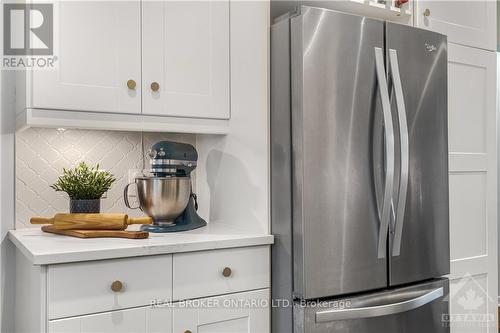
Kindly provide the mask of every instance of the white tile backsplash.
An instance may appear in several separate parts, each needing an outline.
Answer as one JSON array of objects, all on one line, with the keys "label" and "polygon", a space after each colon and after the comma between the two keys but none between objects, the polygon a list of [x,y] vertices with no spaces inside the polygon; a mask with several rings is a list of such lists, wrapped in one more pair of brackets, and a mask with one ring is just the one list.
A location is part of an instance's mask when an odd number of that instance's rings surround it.
[{"label": "white tile backsplash", "polygon": [[[93,164],[99,163],[101,168],[113,173],[117,180],[101,203],[101,212],[125,212],[133,216],[141,215],[139,211],[131,211],[126,208],[123,201],[123,190],[128,181],[128,170],[133,169],[142,169],[141,148],[141,133],[128,132],[78,130],[59,131],[54,129],[31,128],[16,134],[16,228],[29,227],[29,219],[33,216],[45,216],[50,217],[59,212],[67,212],[69,205],[66,194],[54,191],[48,185],[55,183],[63,168],[72,167],[82,161]],[[196,139],[194,135],[169,134],[161,133],[144,133],[144,145],[146,152],[151,145],[158,141],[167,140],[189,143],[195,145]]]}]

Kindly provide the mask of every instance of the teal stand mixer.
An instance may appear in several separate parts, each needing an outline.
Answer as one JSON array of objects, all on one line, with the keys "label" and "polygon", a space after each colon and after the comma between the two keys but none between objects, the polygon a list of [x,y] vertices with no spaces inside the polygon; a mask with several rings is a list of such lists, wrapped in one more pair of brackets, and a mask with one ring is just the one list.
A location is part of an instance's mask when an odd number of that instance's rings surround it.
[{"label": "teal stand mixer", "polygon": [[[189,144],[166,141],[161,141],[153,145],[147,154],[150,160],[150,176],[137,177],[134,183],[128,184],[124,191],[124,200],[127,207],[133,209],[140,209],[154,220],[152,225],[141,225],[141,230],[151,232],[159,233],[185,231],[202,227],[207,225],[206,221],[201,218],[197,212],[198,206],[196,194],[192,191],[191,172],[196,168],[198,156],[196,149]],[[137,196],[140,206],[132,207],[129,201],[129,188],[132,184],[137,187]]]}]

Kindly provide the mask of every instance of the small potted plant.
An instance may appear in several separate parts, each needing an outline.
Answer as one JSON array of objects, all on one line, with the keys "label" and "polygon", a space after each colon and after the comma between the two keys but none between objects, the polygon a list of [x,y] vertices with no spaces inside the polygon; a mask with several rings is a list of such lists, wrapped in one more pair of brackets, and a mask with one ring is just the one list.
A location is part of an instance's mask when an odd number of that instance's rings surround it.
[{"label": "small potted plant", "polygon": [[88,166],[85,162],[81,162],[78,166],[73,169],[63,169],[63,174],[59,177],[57,182],[51,186],[54,190],[66,192],[70,199],[70,213],[100,213],[100,200],[104,193],[108,191],[116,179],[110,172],[99,170],[99,164],[93,166]]}]

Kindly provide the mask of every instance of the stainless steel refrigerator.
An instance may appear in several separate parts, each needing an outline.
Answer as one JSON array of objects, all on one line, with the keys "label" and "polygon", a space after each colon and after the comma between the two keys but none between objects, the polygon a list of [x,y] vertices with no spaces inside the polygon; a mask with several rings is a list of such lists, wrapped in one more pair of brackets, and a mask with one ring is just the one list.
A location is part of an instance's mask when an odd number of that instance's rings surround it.
[{"label": "stainless steel refrigerator", "polygon": [[354,332],[416,333],[449,332],[446,321],[448,280],[441,277],[449,273],[448,147],[447,137],[447,36],[420,29],[314,7],[300,6],[295,11],[279,18],[271,27],[271,150],[272,232],[276,238],[272,254],[273,332],[299,333]]}]

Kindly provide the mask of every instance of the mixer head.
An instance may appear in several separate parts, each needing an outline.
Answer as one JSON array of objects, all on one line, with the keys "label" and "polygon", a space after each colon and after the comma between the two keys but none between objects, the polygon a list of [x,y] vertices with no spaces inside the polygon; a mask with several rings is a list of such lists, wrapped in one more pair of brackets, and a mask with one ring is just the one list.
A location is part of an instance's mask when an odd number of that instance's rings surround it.
[{"label": "mixer head", "polygon": [[150,159],[151,172],[155,177],[178,176],[190,176],[190,173],[196,168],[198,156],[196,148],[189,144],[166,141],[161,141],[154,144],[148,152],[148,155]]}]

